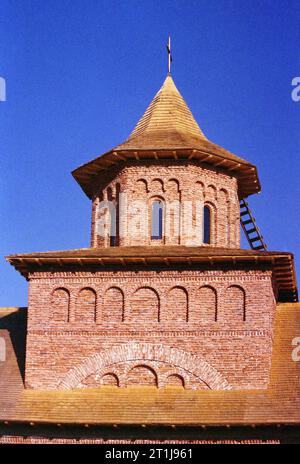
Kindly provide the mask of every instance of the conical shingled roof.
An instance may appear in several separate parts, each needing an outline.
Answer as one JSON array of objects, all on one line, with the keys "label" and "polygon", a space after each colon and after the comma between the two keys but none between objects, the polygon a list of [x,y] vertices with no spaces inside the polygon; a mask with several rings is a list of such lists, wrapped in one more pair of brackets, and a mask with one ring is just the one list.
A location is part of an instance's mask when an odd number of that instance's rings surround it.
[{"label": "conical shingled roof", "polygon": [[168,75],[159,91],[158,91],[145,112],[126,141],[102,155],[75,169],[72,174],[90,199],[93,195],[93,182],[100,173],[118,164],[133,160],[141,161],[154,159],[193,160],[213,167],[217,167],[237,177],[239,196],[243,198],[260,191],[260,185],[257,173],[256,167],[247,161],[237,156],[207,139],[195,120],[185,101],[174,84],[172,77]]},{"label": "conical shingled roof", "polygon": [[127,147],[131,146],[144,148],[148,146],[155,147],[159,147],[170,146],[170,142],[173,146],[180,147],[192,146],[198,141],[206,138],[194,118],[185,101],[176,87],[172,78],[169,74],[160,89],[155,96],[144,114],[126,141],[122,146]]}]

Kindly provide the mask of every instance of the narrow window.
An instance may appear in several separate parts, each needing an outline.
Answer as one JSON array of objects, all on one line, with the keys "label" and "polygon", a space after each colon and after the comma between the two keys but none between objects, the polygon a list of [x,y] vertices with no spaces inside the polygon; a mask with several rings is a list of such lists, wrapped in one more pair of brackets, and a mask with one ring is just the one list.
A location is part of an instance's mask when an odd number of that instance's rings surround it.
[{"label": "narrow window", "polygon": [[155,240],[156,239],[162,239],[163,237],[163,204],[161,201],[157,200],[152,203],[152,217],[151,238]]},{"label": "narrow window", "polygon": [[120,232],[119,234],[120,220],[120,184],[116,184],[116,197],[114,202],[113,198],[111,193],[110,196],[109,200],[113,202],[111,207],[110,210],[110,246],[118,246],[119,244],[119,238]]},{"label": "narrow window", "polygon": [[212,243],[211,242],[211,212],[209,207],[208,206],[204,206],[204,218],[203,237],[203,243],[208,244]]},{"label": "narrow window", "polygon": [[109,223],[110,227],[109,232],[109,236],[110,246],[116,246],[117,244],[116,226],[117,220],[116,202],[114,197],[113,196],[111,187],[107,187],[107,199],[109,203],[109,216],[108,214],[109,219]]}]

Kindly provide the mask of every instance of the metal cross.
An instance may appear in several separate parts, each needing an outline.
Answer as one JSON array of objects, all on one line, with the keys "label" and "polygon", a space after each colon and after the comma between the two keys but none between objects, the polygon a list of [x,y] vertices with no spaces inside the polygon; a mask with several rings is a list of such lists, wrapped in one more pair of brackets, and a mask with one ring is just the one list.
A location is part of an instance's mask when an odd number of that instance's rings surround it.
[{"label": "metal cross", "polygon": [[168,56],[168,72],[170,75],[171,71],[172,56],[171,53],[171,39],[169,35],[168,43],[166,47],[167,48]]}]

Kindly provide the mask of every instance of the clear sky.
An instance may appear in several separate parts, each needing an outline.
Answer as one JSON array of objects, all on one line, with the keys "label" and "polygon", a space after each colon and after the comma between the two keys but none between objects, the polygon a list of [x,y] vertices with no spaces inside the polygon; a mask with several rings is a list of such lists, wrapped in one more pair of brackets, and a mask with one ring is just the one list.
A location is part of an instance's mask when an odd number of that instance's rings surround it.
[{"label": "clear sky", "polygon": [[[70,174],[71,170],[123,141],[128,135],[165,78],[167,69],[166,43],[168,35],[172,36],[173,60],[172,74],[176,84],[208,138],[258,166],[263,192],[248,199],[270,250],[291,251],[295,253],[300,278],[300,252],[299,245],[300,223],[300,102],[293,102],[291,80],[300,74],[300,0],[85,0],[2,0],[0,20],[0,75],[6,79],[7,100],[0,103],[0,154],[1,160],[0,183],[0,256],[21,252],[71,249],[89,246],[91,205]],[[27,282],[1,257],[0,262],[0,306],[27,305]]]}]

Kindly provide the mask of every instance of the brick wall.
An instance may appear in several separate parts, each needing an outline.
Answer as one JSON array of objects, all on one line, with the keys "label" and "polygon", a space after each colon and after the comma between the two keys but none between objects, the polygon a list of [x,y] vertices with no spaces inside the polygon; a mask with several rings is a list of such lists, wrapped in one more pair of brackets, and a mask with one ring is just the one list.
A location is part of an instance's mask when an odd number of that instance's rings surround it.
[{"label": "brick wall", "polygon": [[118,270],[114,271],[84,272],[41,272],[30,275],[27,346],[26,357],[26,386],[34,389],[79,388],[109,384],[123,386],[139,383],[162,387],[173,383],[189,388],[205,389],[242,388],[267,388],[271,357],[273,324],[275,302],[272,287],[271,271],[264,269],[167,270],[163,269],[143,270]]},{"label": "brick wall", "polygon": [[[115,243],[125,246],[139,245],[201,245],[203,241],[203,207],[207,204],[211,213],[211,245],[222,247],[238,248],[240,244],[239,202],[237,194],[237,182],[235,178],[211,168],[204,168],[195,162],[176,161],[154,162],[148,163],[139,161],[131,163],[118,170],[111,170],[97,178],[94,184],[95,190],[92,211],[92,224],[91,243],[92,247],[103,246],[110,246],[112,242],[110,237],[111,229],[112,215],[116,213],[118,226],[115,232],[119,237]],[[151,206],[154,200],[161,200],[165,205],[163,225],[163,240],[151,240]],[[115,213],[111,213],[99,206],[101,201],[113,200],[120,206]],[[95,226],[100,219],[105,224],[101,230]]]},{"label": "brick wall", "polygon": [[[113,444],[122,445],[127,444],[133,446],[132,450],[136,451],[133,445],[154,444],[190,444],[188,445],[197,444],[246,444],[246,445],[253,444],[281,444],[280,440],[270,439],[260,439],[256,438],[242,439],[233,437],[228,439],[215,439],[211,438],[203,439],[163,439],[159,440],[151,439],[141,439],[129,438],[125,439],[107,438],[84,438],[80,437],[76,438],[65,437],[63,432],[61,432],[61,437],[36,436],[26,435],[22,436],[4,435],[0,436],[0,444],[48,444],[46,445],[55,444],[65,444],[69,445],[74,444],[90,444],[109,445]],[[114,435],[112,431],[110,435]],[[298,441],[294,443],[298,445]]]}]

